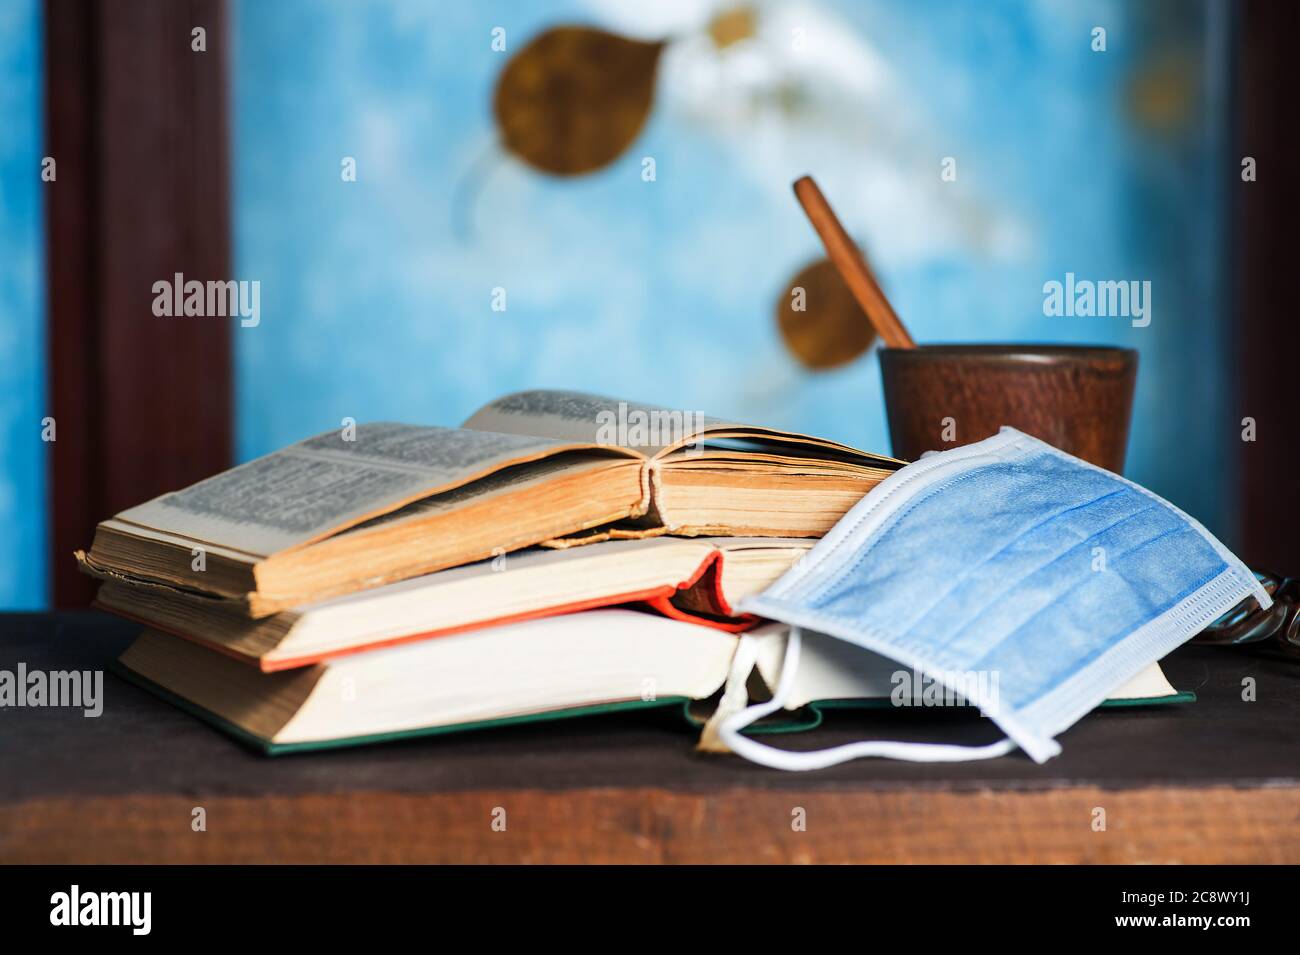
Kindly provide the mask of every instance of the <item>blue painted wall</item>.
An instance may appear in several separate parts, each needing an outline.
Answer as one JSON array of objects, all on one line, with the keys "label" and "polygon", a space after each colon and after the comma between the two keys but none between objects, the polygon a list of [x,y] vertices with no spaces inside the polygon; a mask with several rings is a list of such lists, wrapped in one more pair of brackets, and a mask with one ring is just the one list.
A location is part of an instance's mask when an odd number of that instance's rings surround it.
[{"label": "blue painted wall", "polygon": [[[1143,357],[1129,472],[1226,534],[1231,477],[1222,464],[1238,429],[1225,408],[1222,193],[1236,163],[1222,156],[1222,2],[844,0],[759,6],[760,42],[720,56],[702,35],[709,4],[642,4],[606,0],[464,4],[402,0],[233,2],[236,277],[262,281],[262,324],[236,330],[239,456],[245,459],[352,417],[455,423],[492,396],[529,386],[579,387],[827,434],[871,449],[888,446],[874,356],[829,374],[806,373],[787,355],[773,324],[774,301],[791,276],[821,252],[787,189],[793,177],[812,170],[867,249],[897,306],[921,341],[1018,339],[1110,342],[1138,347]],[[42,188],[40,41],[39,0],[10,0],[0,7],[0,527],[0,608],[39,607],[47,602],[45,496]],[[566,182],[538,175],[497,150],[488,102],[505,56],[490,49],[491,29],[505,27],[509,55],[548,24],[592,23],[633,36],[676,38],[662,60],[654,110],[642,136],[615,165]],[[1071,271],[1085,278],[1152,280],[1155,316],[1146,330],[1117,319],[1055,319],[1042,315],[1042,284]],[[342,157],[356,157],[359,182],[340,181]],[[957,182],[940,182],[940,162],[957,159]],[[1091,30],[1107,29],[1107,51],[1091,50]],[[495,287],[507,289],[506,312],[490,309]],[[656,159],[656,181],[640,178],[645,156]]]},{"label": "blue painted wall", "polygon": [[8,0],[0,6],[0,187],[0,529],[0,609],[37,609],[47,604],[46,507],[46,445],[40,440],[41,420],[45,415],[42,199],[40,178],[42,113],[40,0]]},{"label": "blue painted wall", "polygon": [[[350,417],[456,423],[489,398],[519,387],[560,386],[594,390],[830,435],[866,448],[888,448],[875,356],[826,375],[803,372],[783,350],[772,315],[784,284],[821,250],[788,191],[793,177],[812,170],[868,250],[899,310],[921,341],[1022,340],[1116,343],[1139,348],[1142,365],[1128,472],[1227,534],[1222,450],[1236,433],[1226,415],[1221,316],[1219,114],[1215,44],[1207,41],[1207,19],[1218,6],[1073,0],[1064,3],[858,0],[760,7],[771,55],[805,82],[805,107],[790,117],[761,96],[732,96],[754,71],[701,49],[699,23],[708,6],[592,3],[240,2],[236,3],[235,130],[236,259],[240,277],[262,280],[262,325],[237,331],[239,455],[246,459]],[[489,48],[492,27],[505,27],[511,53],[546,25],[580,21],[643,36],[681,36],[662,60],[655,111],[640,138],[614,166],[577,180],[551,180],[500,154],[494,143],[489,97],[505,57]],[[1070,271],[1082,278],[1152,280],[1153,324],[1138,330],[1121,318],[1046,318],[1042,284]],[[341,157],[357,158],[358,182],[340,181]],[[957,159],[957,182],[940,182],[940,161]],[[490,310],[492,288],[507,289],[507,312]],[[642,157],[656,158],[657,181],[641,181]],[[1107,29],[1106,52],[1091,49],[1095,26]],[[801,28],[806,50],[790,53]]]}]

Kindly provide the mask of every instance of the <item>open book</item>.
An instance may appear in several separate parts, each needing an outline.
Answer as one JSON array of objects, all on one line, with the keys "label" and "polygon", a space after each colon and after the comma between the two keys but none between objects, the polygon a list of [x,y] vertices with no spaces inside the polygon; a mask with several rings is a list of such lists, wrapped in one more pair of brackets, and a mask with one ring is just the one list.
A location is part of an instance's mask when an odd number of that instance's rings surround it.
[{"label": "open book", "polygon": [[749,629],[756,621],[733,610],[740,599],[767,588],[816,542],[794,538],[660,538],[598,542],[575,551],[532,549],[434,573],[252,620],[229,602],[180,591],[172,587],[106,581],[99,590],[95,605],[160,630],[197,641],[269,672],[312,664],[331,657],[509,622],[631,602],[645,602],[666,615],[730,630]]},{"label": "open book", "polygon": [[[382,741],[407,736],[473,729],[528,720],[555,719],[615,709],[682,704],[712,697],[728,679],[738,635],[628,609],[605,609],[528,621],[334,658],[318,665],[268,674],[193,642],[146,630],[120,658],[127,676],[261,750],[272,753]],[[833,638],[805,631],[805,643],[790,705],[828,705],[835,700],[888,705],[901,667],[885,658]],[[1154,663],[1109,698],[1106,705],[1181,701],[1192,697],[1176,693]],[[764,643],[754,674],[768,689],[777,683],[786,627],[773,623],[753,632]]]},{"label": "open book", "polygon": [[161,584],[235,601],[252,618],[550,541],[558,545],[619,536],[820,536],[901,462],[818,438],[570,392],[528,391],[502,398],[475,413],[460,430],[377,422],[325,433],[122,512],[98,526],[90,552],[77,555],[86,571],[104,578]]}]

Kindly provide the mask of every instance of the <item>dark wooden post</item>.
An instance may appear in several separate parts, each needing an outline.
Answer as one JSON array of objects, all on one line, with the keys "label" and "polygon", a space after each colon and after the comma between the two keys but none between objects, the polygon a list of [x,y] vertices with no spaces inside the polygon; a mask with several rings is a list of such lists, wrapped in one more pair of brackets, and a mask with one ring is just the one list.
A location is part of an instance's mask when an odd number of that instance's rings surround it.
[{"label": "dark wooden post", "polygon": [[[1296,216],[1300,213],[1295,112],[1294,49],[1300,17],[1296,4],[1254,0],[1237,6],[1233,153],[1228,171],[1237,238],[1233,274],[1233,309],[1226,318],[1236,350],[1236,426],[1246,416],[1255,419],[1256,440],[1238,442],[1239,469],[1240,556],[1254,565],[1288,575],[1300,575],[1300,366],[1300,323],[1295,316],[1295,254]],[[1241,181],[1241,162],[1246,156],[1255,159],[1257,179],[1252,182]]]},{"label": "dark wooden post", "polygon": [[[52,581],[57,606],[85,605],[94,589],[76,570],[71,551],[89,544],[96,521],[167,490],[175,489],[230,466],[232,451],[231,319],[155,317],[152,284],[178,273],[203,281],[231,278],[228,154],[228,39],[225,0],[45,0],[46,152],[57,161],[57,180],[46,189],[49,387],[58,436],[52,447],[50,509]],[[203,28],[206,52],[194,50],[193,29]]]}]

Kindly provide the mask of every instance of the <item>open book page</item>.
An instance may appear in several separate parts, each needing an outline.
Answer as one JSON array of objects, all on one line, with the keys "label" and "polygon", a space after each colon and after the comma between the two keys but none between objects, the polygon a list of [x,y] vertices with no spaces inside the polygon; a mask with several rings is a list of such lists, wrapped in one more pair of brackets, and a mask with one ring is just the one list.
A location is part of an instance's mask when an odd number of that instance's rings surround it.
[{"label": "open book page", "polygon": [[866,453],[837,442],[761,426],[747,425],[707,416],[698,411],[684,411],[575,392],[534,389],[505,396],[480,409],[466,421],[463,427],[504,433],[540,435],[560,439],[592,442],[604,446],[617,446],[653,457],[669,453],[690,458],[704,451],[703,440],[735,439],[739,441],[781,442],[787,452],[793,447],[815,448],[870,461],[894,462],[890,459]]},{"label": "open book page", "polygon": [[598,449],[593,451],[571,450],[496,471],[450,489],[418,498],[395,509],[385,511],[343,530],[339,534],[360,534],[379,526],[414,518],[445,514],[488,498],[546,484],[550,480],[562,474],[571,475],[587,470],[607,469],[611,459],[607,452]]},{"label": "open book page", "polygon": [[441,490],[457,487],[510,465],[547,457],[572,444],[540,437],[389,423],[359,424],[347,440],[343,431],[327,432],[120,513],[116,520],[207,544],[220,545],[258,558],[318,539]]},{"label": "open book page", "polygon": [[727,423],[693,412],[687,412],[570,391],[534,390],[512,394],[496,400],[478,411],[464,423],[465,428],[516,434],[527,434],[620,447],[652,457],[667,448],[689,442],[692,437],[714,428],[726,427]]}]

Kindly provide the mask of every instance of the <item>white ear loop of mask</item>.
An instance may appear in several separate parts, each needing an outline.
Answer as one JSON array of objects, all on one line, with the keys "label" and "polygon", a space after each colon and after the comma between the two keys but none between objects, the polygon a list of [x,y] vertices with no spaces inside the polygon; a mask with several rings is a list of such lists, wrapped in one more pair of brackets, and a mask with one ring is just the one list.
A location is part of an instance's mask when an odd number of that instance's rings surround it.
[{"label": "white ear loop of mask", "polygon": [[[760,765],[788,771],[805,771],[821,769],[862,757],[882,757],[915,762],[957,762],[994,758],[1012,752],[1017,746],[1010,738],[982,746],[892,741],[861,741],[818,751],[793,752],[766,745],[742,734],[744,728],[782,708],[792,692],[799,663],[802,639],[800,627],[792,627],[789,633],[777,688],[770,701],[751,706],[725,717],[718,726],[718,737],[732,752]],[[753,655],[737,653],[737,660],[748,659],[752,665]]]}]

